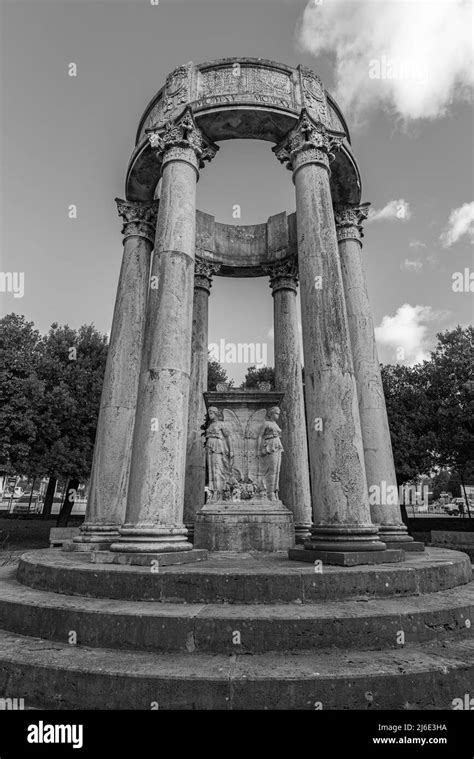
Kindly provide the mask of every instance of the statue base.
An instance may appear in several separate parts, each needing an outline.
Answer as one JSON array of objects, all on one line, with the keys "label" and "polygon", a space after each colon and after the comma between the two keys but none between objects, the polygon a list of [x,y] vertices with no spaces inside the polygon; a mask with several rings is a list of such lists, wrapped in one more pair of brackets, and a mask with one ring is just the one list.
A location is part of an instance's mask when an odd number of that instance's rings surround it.
[{"label": "statue base", "polygon": [[295,537],[292,513],[280,501],[260,500],[248,500],[244,501],[221,501],[208,503],[197,513],[195,523],[194,548],[216,551],[249,552],[251,551],[270,552],[286,551],[295,546]]}]

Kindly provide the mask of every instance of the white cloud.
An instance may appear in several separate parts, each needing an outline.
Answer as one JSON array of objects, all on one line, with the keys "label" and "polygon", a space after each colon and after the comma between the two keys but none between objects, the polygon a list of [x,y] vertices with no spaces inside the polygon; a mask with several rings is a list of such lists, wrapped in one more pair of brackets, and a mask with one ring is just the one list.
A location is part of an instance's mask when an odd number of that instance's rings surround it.
[{"label": "white cloud", "polygon": [[436,118],[444,115],[455,100],[468,100],[468,91],[473,82],[472,19],[471,0],[347,0],[324,0],[320,3],[311,0],[304,11],[298,31],[300,48],[317,56],[328,54],[335,59],[335,95],[341,106],[353,120],[360,121],[372,110],[381,107],[400,116],[404,121],[423,118]]},{"label": "white cloud", "polygon": [[406,221],[411,218],[412,214],[408,202],[403,199],[389,201],[381,210],[370,209],[367,221],[371,222],[383,220],[397,220]]},{"label": "white cloud", "polygon": [[474,242],[474,202],[464,204],[460,207],[453,210],[450,214],[447,226],[443,231],[440,238],[444,247],[450,247],[459,240],[462,236],[467,235],[472,242]]},{"label": "white cloud", "polygon": [[379,327],[375,327],[375,335],[379,350],[380,360],[384,363],[389,363],[399,362],[413,365],[429,359],[430,349],[435,341],[429,333],[429,322],[438,321],[446,317],[448,313],[435,311],[429,306],[413,305],[406,303],[396,310],[395,316],[384,316]]},{"label": "white cloud", "polygon": [[410,271],[414,272],[419,273],[423,267],[423,263],[419,259],[413,260],[406,258],[405,259],[400,266],[401,270]]},{"label": "white cloud", "polygon": [[414,249],[418,249],[425,248],[428,246],[426,244],[420,241],[414,240],[409,242],[409,247]]}]

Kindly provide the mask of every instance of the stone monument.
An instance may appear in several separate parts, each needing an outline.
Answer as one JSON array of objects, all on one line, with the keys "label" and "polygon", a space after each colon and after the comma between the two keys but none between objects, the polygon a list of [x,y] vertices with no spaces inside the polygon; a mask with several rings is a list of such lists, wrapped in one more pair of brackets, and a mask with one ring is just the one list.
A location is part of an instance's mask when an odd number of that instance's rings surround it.
[{"label": "stone monument", "polygon": [[[383,496],[396,485],[387,416],[362,261],[363,224],[368,205],[361,202],[361,181],[343,114],[314,72],[261,59],[238,58],[181,66],[168,76],[141,119],[118,211],[123,221],[123,252],[96,439],[89,500],[84,524],[67,551],[43,550],[24,553],[17,566],[0,567],[0,696],[24,698],[26,708],[158,709],[315,709],[447,709],[471,687],[474,669],[474,588],[470,558],[462,553],[429,547],[424,555],[408,534],[397,503],[384,503]],[[208,307],[213,277],[268,277],[273,303],[275,342],[275,390],[262,386],[255,392],[207,390]],[[224,225],[196,209],[196,184],[201,171],[228,139],[260,139],[272,144],[276,158],[292,172],[297,213],[282,212],[251,226]],[[304,369],[303,387],[296,292],[300,290]]]},{"label": "stone monument", "polygon": [[291,548],[294,544],[293,514],[280,502],[279,489],[281,461],[284,454],[281,438],[282,431],[278,424],[280,409],[277,404],[281,402],[284,393],[274,392],[231,391],[205,393],[208,412],[208,423],[205,432],[209,495],[208,501],[196,514],[194,547],[217,551],[261,551],[274,552]]}]

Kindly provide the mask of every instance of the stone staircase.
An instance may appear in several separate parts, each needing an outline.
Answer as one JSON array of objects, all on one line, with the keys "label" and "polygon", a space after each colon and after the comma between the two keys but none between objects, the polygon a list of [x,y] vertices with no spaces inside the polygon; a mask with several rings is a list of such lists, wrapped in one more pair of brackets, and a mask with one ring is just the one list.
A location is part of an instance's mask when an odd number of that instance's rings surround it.
[{"label": "stone staircase", "polygon": [[425,553],[409,555],[402,564],[347,568],[327,567],[317,574],[312,566],[289,561],[285,554],[218,554],[198,564],[161,567],[158,573],[142,567],[90,564],[87,555],[62,553],[55,550],[30,552],[22,557],[18,570],[7,566],[0,571],[0,697],[24,697],[28,708],[79,709],[451,709],[452,700],[474,690],[474,584],[467,555],[442,549],[429,549]]}]

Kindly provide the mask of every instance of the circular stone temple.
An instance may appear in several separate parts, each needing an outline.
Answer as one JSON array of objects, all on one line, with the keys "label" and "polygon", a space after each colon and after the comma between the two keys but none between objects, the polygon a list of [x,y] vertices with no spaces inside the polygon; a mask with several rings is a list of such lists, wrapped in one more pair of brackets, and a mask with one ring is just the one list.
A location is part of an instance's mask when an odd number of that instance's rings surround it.
[{"label": "circular stone temple", "polygon": [[[202,557],[202,550],[267,551],[289,550],[293,560],[348,564],[401,561],[405,550],[423,548],[409,537],[401,518],[385,403],[361,256],[362,225],[370,204],[361,204],[361,182],[344,117],[317,75],[305,66],[292,67],[262,59],[232,58],[196,65],[191,62],[174,70],[142,115],[126,178],[126,200],[116,201],[123,221],[124,249],[100,411],[86,520],[72,547],[76,550],[104,549],[121,561],[142,562],[151,555]],[[275,391],[207,393],[208,303],[213,276],[268,277],[274,301]],[[293,174],[297,213],[273,215],[266,223],[249,226],[224,225],[196,209],[196,184],[205,165],[216,158],[221,143],[234,138],[260,139],[271,143],[275,159]],[[297,292],[300,288],[304,368],[304,387],[299,350]],[[291,179],[283,170],[282,182]]]},{"label": "circular stone temple", "polygon": [[[23,555],[17,567],[0,567],[0,695],[24,697],[27,708],[102,709],[449,709],[473,685],[473,585],[469,556],[413,542],[401,520],[386,411],[362,262],[362,224],[368,213],[343,116],[315,73],[263,60],[229,59],[195,66],[192,62],[172,72],[143,115],[127,176],[126,199],[116,201],[123,224],[123,254],[102,395],[86,518],[79,535],[60,550],[39,550]],[[275,389],[207,391],[209,300],[213,276],[268,277],[274,302]],[[227,226],[196,210],[196,184],[201,170],[228,138],[259,138],[271,143],[276,158],[292,171],[297,213],[280,213],[255,226]],[[299,319],[302,326],[304,377],[301,369]],[[292,177],[282,168],[282,182]]]}]

